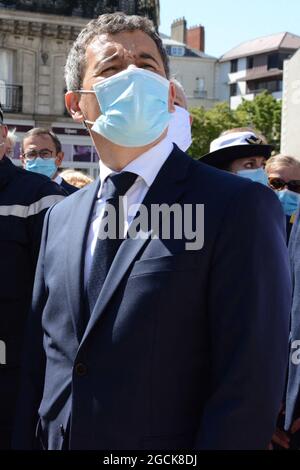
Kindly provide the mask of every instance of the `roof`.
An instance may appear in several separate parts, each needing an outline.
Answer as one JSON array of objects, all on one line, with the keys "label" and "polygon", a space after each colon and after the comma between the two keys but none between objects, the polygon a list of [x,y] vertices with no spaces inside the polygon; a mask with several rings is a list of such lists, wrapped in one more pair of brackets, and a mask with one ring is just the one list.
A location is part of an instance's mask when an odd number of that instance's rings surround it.
[{"label": "roof", "polygon": [[248,57],[248,56],[260,54],[280,49],[291,49],[296,50],[300,48],[300,36],[295,35],[287,32],[279,33],[267,36],[261,37],[248,41],[244,42],[237,46],[232,49],[226,53],[220,58],[220,62],[224,62],[230,60],[242,57]]},{"label": "roof", "polygon": [[239,82],[255,80],[267,78],[274,78],[281,79],[283,75],[283,71],[279,69],[275,68],[277,69],[266,70],[260,71],[262,70],[252,70],[248,71],[245,77],[242,77],[235,81]]},{"label": "roof", "polygon": [[169,46],[172,47],[184,47],[186,51],[190,51],[192,53],[184,55],[187,56],[195,56],[209,59],[213,59],[217,60],[217,58],[209,55],[197,49],[192,48],[185,44],[181,42],[177,41],[162,33],[159,33],[160,36],[165,47]]}]

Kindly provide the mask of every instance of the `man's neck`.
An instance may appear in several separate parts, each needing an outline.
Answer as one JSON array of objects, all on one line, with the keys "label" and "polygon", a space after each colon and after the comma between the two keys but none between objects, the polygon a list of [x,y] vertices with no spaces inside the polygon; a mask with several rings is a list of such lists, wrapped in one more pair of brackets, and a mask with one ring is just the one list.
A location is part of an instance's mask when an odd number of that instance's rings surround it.
[{"label": "man's neck", "polygon": [[163,140],[167,133],[167,129],[157,140],[148,145],[141,147],[122,147],[118,145],[114,144],[106,139],[102,138],[101,141],[96,138],[94,140],[95,145],[97,149],[99,155],[103,163],[109,168],[114,171],[119,172],[134,160],[155,146],[161,141]]}]

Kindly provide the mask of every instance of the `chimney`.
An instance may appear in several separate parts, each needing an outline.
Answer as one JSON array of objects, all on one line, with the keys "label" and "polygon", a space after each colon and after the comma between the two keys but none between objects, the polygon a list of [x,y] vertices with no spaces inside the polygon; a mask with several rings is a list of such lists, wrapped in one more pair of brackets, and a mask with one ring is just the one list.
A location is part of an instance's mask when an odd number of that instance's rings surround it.
[{"label": "chimney", "polygon": [[186,44],[191,48],[196,49],[202,52],[205,52],[205,30],[204,26],[200,25],[196,26],[195,26],[188,29],[186,35]]},{"label": "chimney", "polygon": [[173,22],[171,26],[171,37],[172,39],[185,44],[186,42],[186,38],[187,24],[185,19],[184,17],[173,21]]}]

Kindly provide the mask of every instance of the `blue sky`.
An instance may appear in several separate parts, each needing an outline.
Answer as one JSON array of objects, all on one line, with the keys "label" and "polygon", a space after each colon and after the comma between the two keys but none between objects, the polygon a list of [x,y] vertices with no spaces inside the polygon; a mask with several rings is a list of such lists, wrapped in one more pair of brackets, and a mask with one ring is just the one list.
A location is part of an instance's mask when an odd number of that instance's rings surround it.
[{"label": "blue sky", "polygon": [[300,0],[205,0],[160,0],[160,31],[165,34],[170,35],[170,28],[172,21],[183,16],[186,18],[188,27],[204,24],[206,32],[206,53],[218,57],[240,43],[261,36],[287,31],[300,36]]}]

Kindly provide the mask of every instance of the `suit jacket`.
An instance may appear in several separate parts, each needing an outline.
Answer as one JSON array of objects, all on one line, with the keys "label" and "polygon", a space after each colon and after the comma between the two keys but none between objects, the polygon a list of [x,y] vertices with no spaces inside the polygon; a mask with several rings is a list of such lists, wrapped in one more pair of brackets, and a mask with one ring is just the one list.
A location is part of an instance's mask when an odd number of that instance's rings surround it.
[{"label": "suit jacket", "polygon": [[215,169],[193,160],[175,146],[144,199],[145,206],[156,203],[205,204],[204,247],[196,251],[186,251],[184,239],[126,239],[116,255],[86,329],[82,325],[83,301],[83,265],[89,220],[99,185],[97,181],[68,198],[48,212],[38,266],[27,346],[24,379],[15,437],[15,448],[31,448],[36,427],[36,413],[39,405],[38,438],[46,449],[60,449],[64,447],[65,431],[69,427],[69,449],[240,449],[266,448],[273,431],[283,392],[288,350],[289,308],[291,293],[284,221],[280,204],[273,192],[261,185]]},{"label": "suit jacket", "polygon": [[78,188],[72,185],[67,182],[62,178],[62,182],[61,182],[60,186],[65,192],[67,196],[72,194],[77,191],[78,191]]},{"label": "suit jacket", "polygon": [[293,295],[291,319],[290,348],[290,354],[288,380],[286,396],[286,411],[285,428],[288,430],[292,424],[293,420],[300,417],[300,372],[299,368],[300,348],[300,213],[298,213],[291,232],[289,244],[289,251],[291,263],[293,286]]}]

